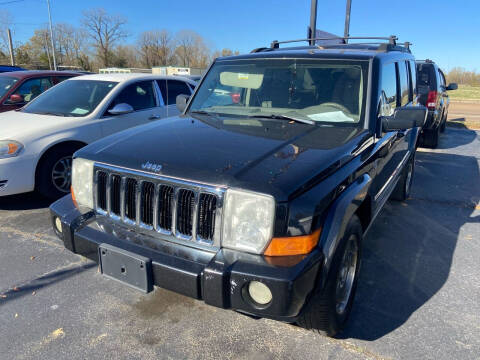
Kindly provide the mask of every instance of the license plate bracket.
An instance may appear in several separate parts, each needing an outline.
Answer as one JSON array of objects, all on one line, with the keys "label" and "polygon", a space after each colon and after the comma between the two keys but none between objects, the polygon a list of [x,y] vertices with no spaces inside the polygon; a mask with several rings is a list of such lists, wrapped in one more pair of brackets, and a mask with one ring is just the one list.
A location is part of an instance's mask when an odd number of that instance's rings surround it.
[{"label": "license plate bracket", "polygon": [[98,248],[99,254],[99,260],[100,270],[103,275],[107,277],[118,281],[145,293],[147,293],[153,290],[152,268],[151,259],[108,244],[100,244]]}]

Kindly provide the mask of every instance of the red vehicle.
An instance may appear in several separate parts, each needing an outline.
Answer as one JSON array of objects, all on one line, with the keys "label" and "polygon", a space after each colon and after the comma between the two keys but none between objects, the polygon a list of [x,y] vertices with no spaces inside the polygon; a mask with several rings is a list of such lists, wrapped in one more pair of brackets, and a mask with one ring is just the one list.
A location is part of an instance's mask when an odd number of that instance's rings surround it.
[{"label": "red vehicle", "polygon": [[17,71],[0,74],[0,112],[14,110],[23,106],[49,88],[68,78],[81,75],[82,74],[76,72],[56,71],[43,71],[33,70],[31,71]]}]

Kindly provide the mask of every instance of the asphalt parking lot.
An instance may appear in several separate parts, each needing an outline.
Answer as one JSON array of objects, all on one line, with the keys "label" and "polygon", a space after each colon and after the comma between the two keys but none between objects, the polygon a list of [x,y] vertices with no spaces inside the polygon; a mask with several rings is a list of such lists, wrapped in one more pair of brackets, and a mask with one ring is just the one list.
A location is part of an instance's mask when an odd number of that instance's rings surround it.
[{"label": "asphalt parking lot", "polygon": [[363,264],[357,296],[349,326],[339,339],[329,339],[290,325],[262,319],[255,320],[233,312],[208,306],[198,301],[160,289],[146,296],[101,276],[94,264],[65,250],[50,228],[47,203],[31,194],[0,199],[0,359],[142,359],[149,358],[292,359],[478,359],[480,354],[480,131],[447,128],[436,150],[420,149],[416,158],[416,170],[412,198],[403,203],[388,202],[365,240]]}]

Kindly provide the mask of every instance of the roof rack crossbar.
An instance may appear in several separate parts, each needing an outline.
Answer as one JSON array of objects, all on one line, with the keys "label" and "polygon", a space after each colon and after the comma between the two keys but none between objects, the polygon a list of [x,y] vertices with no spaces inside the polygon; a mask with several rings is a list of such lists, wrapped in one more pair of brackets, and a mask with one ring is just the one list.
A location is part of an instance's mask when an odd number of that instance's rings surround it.
[{"label": "roof rack crossbar", "polygon": [[396,41],[398,40],[397,36],[393,35],[392,35],[388,37],[335,37],[315,38],[299,39],[282,41],[274,40],[271,44],[271,48],[278,48],[280,44],[284,44],[288,43],[299,42],[308,41],[306,42],[321,40],[388,40],[389,44],[396,45]]}]

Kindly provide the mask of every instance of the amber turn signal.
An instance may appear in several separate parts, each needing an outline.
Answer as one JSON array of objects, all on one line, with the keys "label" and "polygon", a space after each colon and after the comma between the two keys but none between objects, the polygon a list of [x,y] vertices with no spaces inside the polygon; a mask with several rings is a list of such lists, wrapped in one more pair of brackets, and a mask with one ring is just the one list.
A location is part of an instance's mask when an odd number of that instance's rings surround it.
[{"label": "amber turn signal", "polygon": [[78,207],[77,204],[75,196],[73,189],[73,186],[70,187],[72,200],[75,206]]},{"label": "amber turn signal", "polygon": [[13,143],[9,143],[8,146],[8,150],[7,154],[15,154],[19,148],[19,146],[17,144]]},{"label": "amber turn signal", "polygon": [[298,255],[310,253],[317,244],[318,242],[321,231],[321,228],[309,235],[288,237],[277,238],[273,238],[264,253],[264,255],[269,256],[279,256]]}]

